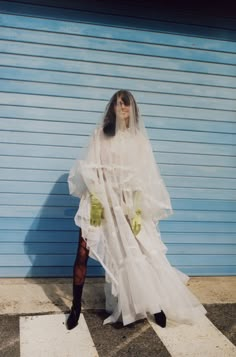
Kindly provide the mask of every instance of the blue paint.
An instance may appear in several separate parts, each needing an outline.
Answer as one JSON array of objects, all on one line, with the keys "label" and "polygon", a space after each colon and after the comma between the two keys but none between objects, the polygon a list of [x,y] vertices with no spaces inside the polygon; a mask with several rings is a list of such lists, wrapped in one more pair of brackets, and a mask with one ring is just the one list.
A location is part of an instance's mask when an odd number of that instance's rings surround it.
[{"label": "blue paint", "polygon": [[[168,185],[169,191],[174,194],[175,190],[181,192],[182,189],[186,189],[191,198],[191,194],[198,196],[196,198],[202,198],[203,193],[206,198],[222,198],[232,199],[232,200],[236,198],[235,184],[235,180],[224,180],[222,185],[219,184],[220,180],[214,184],[214,178],[210,178],[206,180],[194,178],[190,177],[185,179],[185,178],[180,176],[176,178],[171,176],[168,180],[165,180]],[[16,193],[21,192],[27,194],[42,194],[46,195],[50,193],[54,195],[68,195],[68,187],[67,183],[58,183],[38,182],[24,181],[26,182],[18,181],[1,181],[0,188],[0,192],[5,193]],[[212,192],[223,189],[228,190],[228,192],[224,193],[216,192],[214,197],[212,197]],[[177,198],[181,198],[179,194]]]},{"label": "blue paint", "polygon": [[[181,254],[188,255],[202,255],[229,255],[236,254],[236,249],[235,244],[192,244],[180,244],[182,243],[170,244],[166,243],[168,250],[168,255],[177,255]],[[27,242],[27,248],[31,253],[30,255],[34,254],[35,255],[75,255],[77,248],[77,242],[75,243],[62,242],[60,243],[56,242],[52,243],[48,241],[46,245],[45,242]],[[8,243],[1,243],[1,254],[8,255],[24,255],[26,251],[26,246],[25,242],[19,243],[20,242]],[[90,265],[99,266],[99,263],[90,259],[89,261]],[[2,264],[5,264],[4,259]]]},{"label": "blue paint", "polygon": [[[87,85],[94,87],[98,84],[104,87],[116,88],[124,87],[127,77],[131,83],[134,82],[140,90],[155,90],[158,81],[175,83],[179,84],[184,83],[203,85],[207,88],[214,85],[214,89],[225,87],[236,88],[234,67],[220,65],[220,67],[211,64],[210,66],[198,63],[198,67],[190,68],[187,66],[188,62],[181,61],[182,67],[179,66],[179,61],[175,60],[170,63],[168,61],[157,58],[152,62],[149,63],[149,58],[145,56],[145,64],[143,59],[139,65],[137,56],[135,56],[135,66],[128,67],[118,64],[107,63],[108,57],[98,62],[98,50],[96,53],[96,63],[91,57],[89,62],[80,61],[78,57],[75,61],[37,57],[27,56],[21,55],[1,54],[0,63],[4,70],[1,76],[4,76],[5,68],[8,71],[9,66],[13,66],[13,71],[17,61],[17,67],[21,68],[17,72],[16,79],[23,72],[27,72],[25,79],[33,72],[37,71],[41,79],[45,78],[45,82],[49,77],[49,81],[62,83],[77,84],[85,77],[88,81]],[[233,77],[221,76],[220,82],[217,73],[221,74],[223,69],[226,74],[231,71]],[[123,61],[128,57],[123,55]],[[107,79],[104,84],[104,77]]]},{"label": "blue paint", "polygon": [[[72,267],[49,267],[51,268],[47,267],[34,267],[31,269],[28,267],[0,267],[0,275],[6,277],[59,277],[71,277],[72,273]],[[198,275],[207,276],[212,275],[221,276],[225,276],[229,275],[234,276],[235,274],[235,266],[217,266],[212,265],[210,266],[188,265],[181,265],[176,265],[176,267],[187,274],[189,274],[192,276],[200,276]],[[104,271],[102,267],[92,267],[88,266],[88,269],[86,275],[90,277],[104,276]]]},{"label": "blue paint", "polygon": [[[130,34],[128,41],[99,38],[95,36],[91,37],[79,36],[64,34],[57,36],[53,33],[36,31],[38,32],[32,31],[21,29],[3,28],[1,30],[1,36],[2,40],[11,41],[19,41],[24,48],[25,43],[31,43],[35,42],[38,44],[57,46],[62,48],[54,48],[55,53],[63,53],[67,49],[73,52],[75,48],[93,50],[112,51],[113,52],[142,55],[180,59],[218,63],[227,64],[236,64],[236,54],[219,51],[209,51],[207,48],[203,49],[192,48],[187,44],[179,46],[178,42],[170,44],[168,46],[160,44],[151,44],[150,41],[146,43],[133,41],[132,35]],[[15,44],[13,43],[13,49]]]},{"label": "blue paint", "polygon": [[[72,219],[64,218],[60,219],[54,218],[44,218],[24,217],[20,218],[4,217],[0,217],[1,230],[11,230],[40,231],[44,230],[49,231],[58,231],[65,230],[63,231],[73,232],[78,230],[74,223]],[[236,222],[225,222],[222,220],[221,222],[207,221],[183,221],[185,220],[179,221],[167,219],[159,222],[161,232],[196,232],[194,233],[201,232],[217,232],[236,233]]]},{"label": "blue paint", "polygon": [[[0,267],[0,275],[6,277],[47,277],[71,277],[72,273],[72,267],[70,266],[59,266],[53,267],[43,266],[25,267],[18,266],[16,267]],[[103,276],[104,274],[104,269],[101,267],[88,266],[88,267],[86,275],[94,277],[99,276]],[[73,260],[72,258],[71,262],[71,264]]]},{"label": "blue paint", "polygon": [[[26,249],[29,248],[29,251],[27,251],[27,256],[26,254],[22,255],[21,254],[17,255],[3,255],[1,258],[1,265],[5,267],[8,266],[12,267],[13,266],[17,267],[20,266],[45,266],[49,267],[54,266],[70,266],[75,256],[66,254],[59,255],[52,254],[42,255],[38,254],[31,250],[33,248],[26,245]],[[182,254],[174,255],[168,254],[168,258],[173,265],[183,264],[183,260],[186,265],[204,265],[209,266],[214,265],[214,263],[217,259],[217,265],[235,265],[235,255],[225,254],[205,254],[201,255],[197,254],[185,254],[187,255]],[[97,262],[94,262],[95,266],[96,266]]]},{"label": "blue paint", "polygon": [[[228,99],[235,99],[236,95],[236,85],[232,78],[228,77],[221,78],[220,87],[218,77],[211,75],[207,77],[199,74],[191,73],[187,76],[180,77],[180,72],[174,71],[171,72],[163,70],[159,74],[161,78],[157,79],[149,80],[138,78],[129,78],[129,88],[138,94],[141,89],[142,95],[142,100],[144,91],[157,93],[176,94],[196,96],[202,96],[202,85],[204,85],[204,96],[208,97]],[[92,74],[80,73],[73,74],[69,72],[51,71],[27,68],[16,69],[16,68],[4,65],[0,69],[1,78],[12,80],[11,84],[16,85],[16,81],[20,80],[22,85],[26,82],[30,82],[33,90],[35,83],[39,86],[42,82],[44,85],[53,84],[60,84],[63,89],[65,85],[78,90],[81,87],[81,92],[88,87],[91,89],[103,88],[110,89],[114,89],[114,80],[117,87],[123,88],[126,84],[126,78],[120,78],[114,72],[105,76],[105,82],[104,80],[105,68],[103,73]],[[150,96],[146,96],[146,101]],[[94,68],[91,65],[91,70]],[[221,90],[224,86],[224,91]],[[58,120],[61,120],[59,116]]]},{"label": "blue paint", "polygon": [[[169,246],[171,244],[186,244],[190,246],[193,244],[198,244],[203,247],[207,244],[213,248],[215,244],[219,244],[222,248],[222,245],[235,244],[235,232],[214,232],[216,231],[208,232],[171,232],[161,231],[162,240]],[[47,231],[47,234],[43,231],[31,231],[27,241],[34,243],[36,242],[41,243],[58,243],[68,244],[72,243],[76,244],[78,241],[78,232],[74,231],[69,233],[69,235],[67,231]],[[11,230],[0,230],[0,242],[3,243],[15,242],[24,243],[26,237],[29,231],[25,230]]]},{"label": "blue paint", "polygon": [[[139,74],[141,78],[145,78],[153,72],[150,68],[174,70],[179,70],[185,72],[197,72],[235,76],[236,72],[235,67],[230,63],[225,63],[223,59],[213,63],[211,59],[206,57],[193,62],[193,57],[189,56],[180,58],[174,56],[174,50],[171,57],[166,56],[156,55],[129,53],[128,51],[123,53],[111,51],[106,51],[89,48],[72,48],[58,47],[50,45],[44,45],[32,43],[11,42],[2,40],[0,42],[0,51],[6,54],[9,54],[29,57],[24,60],[26,67],[29,62],[28,68],[32,68],[36,67],[43,68],[45,61],[49,68],[65,71],[70,70],[80,72],[81,68],[90,67],[87,64],[83,66],[78,61],[85,61],[89,60],[94,63],[102,63],[108,65],[116,63],[128,66],[134,66],[133,72],[136,68],[136,77],[138,76],[137,71],[140,72],[140,67],[142,67],[144,72]],[[123,77],[123,72],[127,76],[130,72],[121,67],[114,68],[118,75]],[[96,73],[98,72],[99,68],[97,68]],[[157,71],[155,77],[157,79]],[[7,62],[4,64],[9,65]],[[34,58],[35,56],[40,58]]]},{"label": "blue paint", "polygon": [[[227,17],[196,17],[183,11],[173,12],[168,19],[166,11],[148,13],[144,7],[140,20],[140,9],[128,19],[116,3],[102,15],[93,5],[88,13],[88,3],[76,2],[77,11],[59,9],[56,1],[49,1],[54,7],[41,6],[27,4],[26,0],[25,4],[0,1],[0,140],[0,276],[71,276],[79,231],[72,220],[80,201],[68,195],[67,174],[75,159],[82,156],[81,147],[85,146],[108,100],[116,89],[129,88],[137,98],[160,169],[171,196],[175,215],[160,223],[162,238],[168,248],[168,257],[173,265],[190,275],[235,275],[235,252],[236,170],[235,166],[236,102],[236,63],[235,24]],[[89,259],[88,276],[104,276],[104,270],[95,261]],[[128,2],[124,6],[129,8]]]},{"label": "blue paint", "polygon": [[[99,91],[95,88],[91,88],[76,86],[72,86],[60,84],[48,84],[25,82],[27,81],[0,80],[0,85],[3,92],[25,94],[29,93],[30,95],[34,94],[40,96],[46,96],[50,98],[53,105],[54,98],[60,98],[60,106],[67,102],[67,98],[73,98],[75,102],[82,98],[86,99],[88,98],[96,100],[98,99],[102,101],[101,105],[104,106],[103,101],[105,97],[109,98],[110,89],[104,89],[100,88]],[[179,93],[171,94],[173,93],[164,94],[160,93],[151,93],[145,96],[133,89],[133,92],[139,103],[155,105],[157,104],[166,105],[171,102],[171,106],[184,107],[191,107],[204,108],[216,110],[217,109],[222,110],[227,108],[227,111],[236,111],[236,105],[234,100],[221,99],[212,97],[209,101],[209,97],[206,98],[192,95],[191,86],[189,89],[188,95],[182,95]],[[44,98],[46,104],[49,98]],[[33,96],[32,100],[33,104],[35,100]],[[200,90],[199,91],[199,95],[201,95]],[[23,99],[23,104],[25,100]]]},{"label": "blue paint", "polygon": [[55,33],[62,33],[71,35],[94,36],[109,39],[115,39],[142,42],[160,45],[166,45],[167,42],[171,46],[177,46],[204,49],[225,52],[235,52],[235,43],[228,41],[213,40],[208,38],[192,37],[188,34],[186,35],[170,34],[156,31],[152,32],[116,27],[110,27],[106,26],[82,23],[77,23],[61,21],[53,21],[42,18],[21,17],[7,14],[1,15],[0,13],[0,25],[13,28],[23,28],[21,29],[44,31]]},{"label": "blue paint", "polygon": [[[106,2],[103,8],[95,2],[87,1],[85,7],[83,5],[84,2],[80,2],[78,6],[74,6],[75,12],[69,3],[69,9],[63,6],[63,9],[57,8],[58,4],[54,2],[52,7],[40,6],[36,6],[41,2],[32,1],[28,4],[16,4],[12,5],[10,1],[0,1],[2,12],[13,14],[23,14],[40,18],[58,19],[76,22],[82,22],[92,24],[97,24],[147,30],[181,34],[220,39],[235,39],[235,34],[233,30],[235,29],[235,23],[233,20],[224,18],[224,8],[221,7],[220,16],[212,16],[215,6],[210,8],[210,16],[206,16],[204,20],[205,6],[204,7],[203,17],[190,12],[179,11],[179,4],[175,3],[177,7],[171,7],[171,13],[169,6],[155,6],[146,10],[145,2],[139,6],[131,7],[126,5],[123,9],[118,2],[116,10],[113,3],[110,7]],[[48,0],[45,5],[49,5]],[[226,17],[230,14],[226,12]],[[219,32],[217,27],[221,27]],[[82,4],[82,12],[80,10]]]}]

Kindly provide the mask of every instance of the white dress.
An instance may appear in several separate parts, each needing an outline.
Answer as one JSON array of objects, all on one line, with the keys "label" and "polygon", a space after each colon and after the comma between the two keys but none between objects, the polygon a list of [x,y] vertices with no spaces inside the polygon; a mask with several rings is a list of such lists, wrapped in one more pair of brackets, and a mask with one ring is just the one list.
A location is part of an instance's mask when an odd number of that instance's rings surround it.
[{"label": "white dress", "polygon": [[[82,234],[87,243],[90,257],[99,261],[105,270],[105,281],[106,309],[111,315],[104,320],[104,324],[120,320],[125,325],[146,317],[148,313],[153,314],[158,312],[162,309],[166,315],[167,319],[182,323],[192,324],[208,312],[201,303],[190,291],[186,285],[189,277],[171,265],[166,257],[167,248],[161,239],[158,223],[160,219],[164,219],[173,213],[169,196],[155,161],[149,141],[142,133],[137,131],[135,135],[130,133],[129,129],[117,132],[114,137],[106,137],[101,128],[97,128],[92,137],[86,159],[77,161],[71,170],[68,181],[71,194],[81,198],[79,208],[75,217],[75,222],[82,230]],[[90,193],[95,194],[104,207],[104,218],[100,227],[94,227],[90,225]],[[135,237],[130,227],[129,221],[134,215],[137,208],[142,210],[142,227],[140,233]],[[137,191],[139,199],[135,199]]]}]

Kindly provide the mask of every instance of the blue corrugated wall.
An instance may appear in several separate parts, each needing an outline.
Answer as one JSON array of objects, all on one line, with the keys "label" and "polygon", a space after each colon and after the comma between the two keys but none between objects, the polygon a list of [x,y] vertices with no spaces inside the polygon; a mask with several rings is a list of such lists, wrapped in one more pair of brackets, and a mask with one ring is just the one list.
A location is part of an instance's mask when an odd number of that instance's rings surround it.
[{"label": "blue corrugated wall", "polygon": [[[160,222],[162,238],[168,248],[168,258],[173,265],[190,275],[234,275],[236,271],[235,243],[236,179],[235,139],[236,127],[236,22],[230,17],[200,15],[196,12],[172,11],[169,16],[167,11],[141,7],[141,2],[131,13],[126,2],[113,3],[113,8],[98,6],[96,1],[85,2],[79,1],[73,7],[62,1],[0,1],[0,232],[0,276],[71,276],[77,241],[77,229],[72,220],[79,202],[68,195],[67,180],[68,171],[86,143],[110,97],[116,89],[127,88],[134,93],[142,112],[159,166],[170,193],[175,214],[167,220]],[[90,258],[88,272],[90,276],[103,275],[103,268]]]}]

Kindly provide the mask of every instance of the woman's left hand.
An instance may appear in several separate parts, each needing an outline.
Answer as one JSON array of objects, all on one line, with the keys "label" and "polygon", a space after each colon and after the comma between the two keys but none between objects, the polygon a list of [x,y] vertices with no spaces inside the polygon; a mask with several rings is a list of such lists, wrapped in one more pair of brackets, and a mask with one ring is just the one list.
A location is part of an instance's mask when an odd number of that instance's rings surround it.
[{"label": "woman's left hand", "polygon": [[141,216],[141,211],[139,208],[138,211],[137,209],[134,217],[131,221],[131,228],[135,236],[140,232],[141,228],[142,219]]}]

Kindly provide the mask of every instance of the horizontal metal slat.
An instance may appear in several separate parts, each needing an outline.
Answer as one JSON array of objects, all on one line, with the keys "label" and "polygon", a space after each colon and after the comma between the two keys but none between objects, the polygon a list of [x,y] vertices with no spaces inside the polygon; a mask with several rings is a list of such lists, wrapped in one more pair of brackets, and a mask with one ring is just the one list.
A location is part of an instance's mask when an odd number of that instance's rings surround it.
[{"label": "horizontal metal slat", "polygon": [[[49,267],[52,266],[69,266],[73,263],[74,254],[72,255],[62,254],[64,255],[50,255],[52,254],[44,255],[37,255],[29,253],[31,256],[23,255],[16,255],[18,254],[10,255],[0,255],[0,266],[29,266],[33,265],[38,266],[45,266]],[[220,255],[216,254],[209,254],[201,255],[187,254],[185,255],[181,254],[177,255],[173,255],[167,254],[169,260],[171,264],[175,265],[179,264],[190,265],[197,265],[195,264],[204,265],[219,265],[230,265],[235,263],[235,255],[225,254]],[[97,263],[93,263],[94,265]]]},{"label": "horizontal metal slat", "polygon": [[[16,157],[16,161],[20,157],[27,157],[48,158],[73,159],[78,157],[83,158],[86,152],[86,148],[77,148],[54,146],[30,145],[19,144],[9,143],[0,143],[0,153],[5,156]],[[199,165],[206,165],[218,167],[235,167],[235,159],[234,154],[236,154],[236,147],[232,147],[231,150],[228,148],[228,155],[209,155],[203,152],[198,154],[188,153],[180,153],[170,152],[154,151],[154,156],[158,164],[166,163],[171,164],[189,164],[198,166]],[[0,179],[6,175],[4,171],[0,171]]]},{"label": "horizontal metal slat", "polygon": [[112,39],[100,38],[95,35],[87,37],[78,35],[71,35],[63,33],[58,34],[43,31],[33,31],[21,29],[17,29],[0,27],[0,38],[5,41],[11,41],[20,42],[23,47],[25,43],[49,45],[54,46],[54,50],[59,52],[62,47],[72,51],[76,48],[83,49],[109,51],[120,53],[161,57],[198,61],[236,65],[236,54],[219,51],[210,51],[206,48],[202,49],[181,46],[179,47],[177,41],[170,46],[170,44],[153,44],[139,41],[134,42],[131,37],[125,41]]},{"label": "horizontal metal slat", "polygon": [[[67,98],[80,99],[85,99],[90,98],[96,100],[103,100],[110,97],[111,89],[82,87],[78,86],[72,86],[60,84],[50,84],[32,83],[25,81],[17,81],[0,79],[0,87],[5,96],[6,91],[8,96],[22,94],[26,94],[52,97],[53,102],[57,98],[63,100]],[[139,103],[142,103],[154,105],[159,104],[164,105],[171,104],[171,106],[198,107],[200,108],[225,110],[226,107],[228,111],[236,111],[235,101],[230,99],[216,98],[212,98],[192,95],[191,88],[189,88],[188,95],[175,94],[169,93],[141,93],[134,90],[133,93]],[[235,97],[236,99],[236,92]]]},{"label": "horizontal metal slat", "polygon": [[[0,105],[32,107],[68,110],[68,118],[70,111],[88,111],[95,112],[97,116],[102,112],[104,112],[107,102],[114,93],[110,92],[107,100],[72,98],[39,95],[14,93],[14,95],[4,92],[0,92]],[[196,107],[178,105],[176,103],[172,105],[168,105],[159,101],[159,103],[153,104],[139,104],[141,112],[144,116],[162,116],[169,117],[208,120],[222,120],[223,115],[225,121],[235,122],[235,118],[236,112],[233,110],[217,110],[210,108],[199,107],[196,102]]]},{"label": "horizontal metal slat", "polygon": [[[43,255],[41,254],[50,255],[68,255],[75,255],[77,250],[77,243],[60,242],[50,243],[28,242],[27,240],[22,243],[11,242],[7,243],[0,243],[0,250],[1,254],[12,255],[28,254],[32,255]],[[167,244],[168,252],[169,255],[178,254],[184,254],[217,255],[229,255],[236,254],[236,244],[185,244],[177,243],[179,244]],[[99,265],[99,263],[95,261],[92,261],[93,266]],[[92,264],[91,263],[91,257],[88,263]]]},{"label": "horizontal metal slat", "polygon": [[[219,78],[215,78],[215,80],[212,84],[207,81],[213,76],[196,74],[192,73],[187,76],[177,77],[174,76],[181,73],[171,73],[171,79],[169,74],[166,70],[162,75],[162,80],[155,79],[149,80],[137,78],[128,78],[128,84],[130,91],[141,91],[143,96],[145,96],[145,92],[150,93],[150,92],[188,95],[190,94],[196,96],[230,99],[236,99],[236,92],[235,88],[228,88],[223,85],[232,84],[227,82],[227,77],[222,77],[219,82]],[[99,69],[97,74],[81,73],[77,73],[63,72],[51,70],[45,70],[25,68],[16,68],[8,66],[2,66],[0,69],[0,78],[10,80],[17,80],[28,81],[33,86],[33,82],[44,83],[42,84],[49,83],[69,85],[73,88],[75,86],[94,88],[105,88],[109,89],[124,88],[127,86],[127,78],[120,78],[115,76],[115,74],[105,75],[99,74]]]},{"label": "horizontal metal slat", "polygon": [[[73,219],[69,219],[37,218],[16,218],[0,217],[0,230],[24,230],[53,231],[66,231],[70,234],[69,232],[74,231],[78,231],[78,227],[74,225]],[[236,223],[227,222],[227,225],[223,222],[200,222],[171,221],[171,217],[166,220],[159,221],[160,227],[160,231],[171,233],[172,232],[194,232],[205,233],[209,232],[234,233],[236,232]]]},{"label": "horizontal metal slat", "polygon": [[[78,230],[73,232],[61,231],[37,231],[9,230],[0,230],[0,242],[8,243],[12,242],[23,243],[27,238],[27,242],[35,242],[47,244],[48,243],[56,243],[60,242],[68,244],[71,243],[78,244]],[[161,232],[161,237],[162,241],[166,244],[203,244],[203,246],[206,244],[210,244],[211,246],[215,244],[235,244],[235,233],[215,232],[196,232],[198,233],[190,232],[175,232],[169,233],[165,232]]]},{"label": "horizontal metal slat", "polygon": [[[73,262],[69,267],[62,267],[58,266],[54,267],[40,267],[36,266],[30,267],[0,267],[0,277],[16,277],[52,277],[72,277]],[[198,264],[194,265],[187,265],[180,264],[174,266],[179,269],[185,273],[194,276],[210,276],[208,275],[217,276],[225,276],[229,275],[234,276],[236,272],[236,265],[205,265],[199,266]],[[86,274],[88,276],[96,277],[96,276],[100,277],[104,276],[104,270],[101,266],[99,267],[88,267]]]},{"label": "horizontal metal slat", "polygon": [[[196,24],[196,15],[191,20],[194,22],[189,21],[189,13],[179,21],[181,22],[176,21],[176,16],[175,12],[170,19],[170,8],[168,8],[168,13],[166,14],[168,21],[163,21],[162,17],[158,20],[159,11],[148,11],[147,16],[143,17],[145,8],[141,8],[136,16],[127,16],[130,12],[126,10],[121,11],[120,2],[119,5],[118,13],[113,13],[114,7],[107,9],[107,7],[100,14],[99,7],[93,5],[93,13],[91,10],[87,11],[76,9],[76,11],[71,9],[65,8],[61,9],[57,7],[40,6],[29,4],[18,4],[14,3],[14,6],[5,1],[1,1],[1,7],[4,13],[18,14],[22,15],[47,18],[51,19],[90,23],[101,24],[137,29],[155,30],[173,33],[189,34],[211,38],[219,38],[228,40],[232,37],[234,40],[234,32],[231,28],[233,23],[231,22],[230,30],[227,28],[230,21],[229,22],[222,20],[222,8],[220,13],[221,15],[220,19],[214,21],[214,25],[207,26],[207,21],[209,21],[209,13],[206,19],[205,26],[203,25],[199,26],[198,20]],[[218,28],[222,21],[223,23],[220,33]],[[132,8],[131,13],[134,14],[134,9]],[[200,17],[202,19],[202,11]],[[151,17],[155,14],[154,18]],[[178,11],[178,16],[180,15]]]},{"label": "horizontal metal slat", "polygon": [[[141,54],[121,53],[118,52],[79,48],[67,48],[41,44],[29,43],[22,43],[0,40],[0,51],[3,53],[17,55],[31,56],[31,63],[35,56],[35,60],[42,61],[43,58],[49,59],[53,59],[54,69],[56,69],[56,60],[63,60],[64,71],[66,67],[65,59],[70,63],[70,71],[72,71],[79,68],[77,61],[87,61],[89,60],[95,63],[103,63],[124,66],[136,66],[150,68],[160,68],[184,71],[207,73],[230,76],[235,76],[235,66],[231,64],[207,62],[207,60],[203,61],[192,61],[191,59],[163,57],[157,56],[146,56]],[[117,74],[119,73],[116,65],[115,69]],[[122,66],[119,70],[123,70]],[[9,65],[9,62],[4,64]]]},{"label": "horizontal metal slat", "polygon": [[[148,43],[176,45],[186,47],[211,50],[213,51],[232,52],[236,51],[234,42],[226,41],[221,41],[218,39],[203,38],[194,36],[181,34],[168,33],[155,31],[149,32],[136,29],[129,29],[118,27],[107,27],[107,26],[83,23],[76,23],[57,20],[53,21],[45,18],[34,18],[33,21],[30,17],[18,16],[6,14],[2,15],[0,13],[0,22],[1,26],[26,29],[31,30],[44,31],[61,34],[62,33],[73,35],[94,36],[109,39],[129,40]],[[228,18],[225,22],[227,23],[233,21]],[[209,15],[206,20],[209,21]]]},{"label": "horizontal metal slat", "polygon": [[[224,178],[235,178],[236,167],[224,167],[216,166],[204,165],[179,164],[159,163],[160,172],[163,176],[167,175],[184,176],[192,176]],[[42,159],[37,157],[22,157],[21,160],[14,157],[8,156],[0,156],[1,162],[1,168],[7,168],[32,169],[39,170],[37,169],[45,170],[49,169],[50,170],[64,171],[64,173],[68,173],[70,169],[74,163],[74,159],[47,158]]]},{"label": "horizontal metal slat", "polygon": [[[73,207],[69,206],[70,207],[50,207],[50,196],[44,206],[35,206],[15,205],[0,206],[0,217],[35,218],[40,217],[40,219],[44,218],[55,219],[74,219],[74,217],[78,208],[77,205]],[[169,218],[173,221],[183,221],[190,222],[194,221],[203,222],[221,222],[226,223],[235,221],[235,212],[230,212],[218,211],[212,212],[208,210],[204,211],[190,210],[180,210],[174,207],[174,214]]]},{"label": "horizontal metal slat", "polygon": [[[120,80],[148,80],[150,83],[160,81],[210,86],[236,88],[235,77],[235,71],[227,76],[223,75],[219,76],[220,73],[211,74],[212,65],[207,67],[204,64],[193,67],[189,65],[186,61],[182,61],[179,64],[177,59],[174,63],[158,58],[148,67],[138,65],[135,61],[130,65],[125,65],[100,62],[91,62],[94,57],[89,57],[89,61],[81,60],[69,60],[57,58],[53,59],[46,57],[38,57],[27,55],[14,53],[10,54],[2,53],[0,59],[0,69],[11,66],[16,71],[28,70],[47,71],[50,73],[50,77],[53,81],[60,75],[66,77],[71,84],[77,84],[81,74],[88,76],[88,83],[91,76],[99,76],[97,80],[94,78],[93,85],[98,85],[104,77],[106,80],[113,79],[113,84],[112,88],[114,88],[114,81],[118,80],[117,89]],[[141,81],[139,88],[149,90]],[[123,88],[127,86],[122,85]]]},{"label": "horizontal metal slat", "polygon": [[[0,277],[15,277],[13,278],[22,277],[48,277],[72,277],[73,267],[72,268],[73,263],[71,262],[70,266],[58,266],[54,267],[42,266],[17,266],[13,267],[9,266],[5,267],[0,267]],[[86,276],[90,276],[94,277],[99,276],[104,276],[104,269],[100,266],[96,267],[92,266],[88,266],[87,269]]]}]

